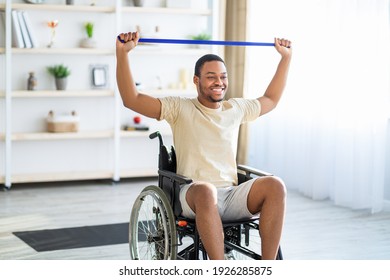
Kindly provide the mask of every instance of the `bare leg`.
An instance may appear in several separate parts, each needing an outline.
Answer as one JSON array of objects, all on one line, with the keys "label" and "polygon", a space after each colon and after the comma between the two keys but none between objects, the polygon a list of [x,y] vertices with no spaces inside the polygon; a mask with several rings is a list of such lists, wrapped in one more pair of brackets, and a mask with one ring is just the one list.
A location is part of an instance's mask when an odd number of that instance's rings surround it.
[{"label": "bare leg", "polygon": [[216,260],[220,259],[224,259],[224,239],[221,219],[218,211],[217,202],[217,195],[216,188],[212,185],[208,183],[199,182],[193,184],[189,189],[186,195],[186,199],[190,207],[196,214],[196,223],[199,234],[203,244],[210,259]]},{"label": "bare leg", "polygon": [[248,208],[250,212],[254,214],[261,211],[260,228],[259,230],[262,241],[262,259],[275,259],[280,242],[285,213],[285,205],[286,191],[284,183],[278,177],[270,176],[259,178],[254,182],[248,196]]}]

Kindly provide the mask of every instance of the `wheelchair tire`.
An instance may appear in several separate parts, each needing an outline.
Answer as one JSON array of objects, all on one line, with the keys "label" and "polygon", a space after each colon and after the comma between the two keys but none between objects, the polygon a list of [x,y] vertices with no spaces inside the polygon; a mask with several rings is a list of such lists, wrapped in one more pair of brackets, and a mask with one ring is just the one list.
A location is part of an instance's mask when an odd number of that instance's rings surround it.
[{"label": "wheelchair tire", "polygon": [[165,194],[158,186],[149,186],[144,188],[135,201],[131,213],[129,227],[129,238],[130,256],[132,260],[168,260],[177,258],[177,237],[175,217],[173,211]]}]

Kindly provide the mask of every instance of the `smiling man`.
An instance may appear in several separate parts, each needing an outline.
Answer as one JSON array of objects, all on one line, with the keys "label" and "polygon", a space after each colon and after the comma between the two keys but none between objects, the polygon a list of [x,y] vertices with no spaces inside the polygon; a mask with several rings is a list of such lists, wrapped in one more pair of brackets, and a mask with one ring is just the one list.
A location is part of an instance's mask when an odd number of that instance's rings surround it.
[{"label": "smiling man", "polygon": [[262,259],[275,259],[280,241],[284,219],[286,190],[282,180],[274,176],[267,176],[253,179],[237,186],[237,173],[236,156],[239,127],[242,123],[254,120],[275,108],[281,97],[285,87],[292,53],[291,42],[284,39],[275,39],[275,47],[281,58],[275,74],[263,96],[256,99],[235,98],[223,100],[228,87],[228,75],[224,61],[217,55],[209,54],[202,57],[196,62],[193,81],[198,91],[197,98],[168,97],[157,98],[138,92],[130,70],[128,52],[135,48],[139,39],[138,32],[120,33],[119,38],[116,43],[117,67],[117,83],[124,105],[133,111],[158,120],[166,120],[172,128],[177,159],[177,173],[193,179],[193,183],[181,186],[180,199],[183,211],[182,215],[189,218],[195,218],[200,237],[210,259],[224,259],[224,249],[222,220],[233,220],[250,218],[261,213],[260,230],[262,241]]}]

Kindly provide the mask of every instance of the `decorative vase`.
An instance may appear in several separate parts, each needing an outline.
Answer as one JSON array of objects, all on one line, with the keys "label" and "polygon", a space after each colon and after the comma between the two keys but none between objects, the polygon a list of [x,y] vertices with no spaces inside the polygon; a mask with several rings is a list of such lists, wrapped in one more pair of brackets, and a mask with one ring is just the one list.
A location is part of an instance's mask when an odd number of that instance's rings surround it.
[{"label": "decorative vase", "polygon": [[66,77],[64,78],[55,78],[55,83],[57,91],[58,90],[66,90],[67,83],[67,79]]},{"label": "decorative vase", "polygon": [[82,39],[80,43],[80,46],[84,48],[95,48],[96,46],[96,41],[91,38],[84,38],[86,39]]},{"label": "decorative vase", "polygon": [[74,0],[66,0],[66,5],[73,5],[74,4]]},{"label": "decorative vase", "polygon": [[28,80],[27,85],[27,90],[32,91],[33,89],[34,91],[37,84],[37,80],[35,76],[35,73],[30,71]]}]

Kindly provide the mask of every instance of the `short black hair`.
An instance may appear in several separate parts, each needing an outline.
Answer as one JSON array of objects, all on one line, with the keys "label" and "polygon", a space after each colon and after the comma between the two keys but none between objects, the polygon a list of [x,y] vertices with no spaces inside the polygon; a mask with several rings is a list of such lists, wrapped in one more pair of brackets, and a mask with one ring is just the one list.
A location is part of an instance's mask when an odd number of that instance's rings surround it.
[{"label": "short black hair", "polygon": [[194,75],[198,77],[200,77],[200,75],[201,69],[206,62],[216,61],[220,61],[221,62],[225,65],[225,63],[223,59],[217,55],[213,54],[207,54],[199,58],[195,65]]}]

